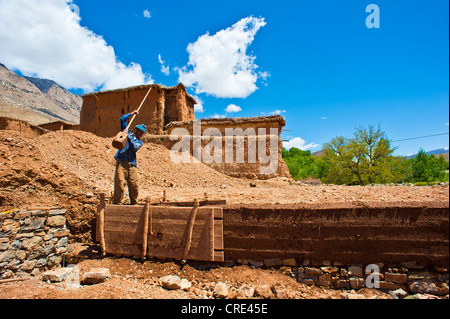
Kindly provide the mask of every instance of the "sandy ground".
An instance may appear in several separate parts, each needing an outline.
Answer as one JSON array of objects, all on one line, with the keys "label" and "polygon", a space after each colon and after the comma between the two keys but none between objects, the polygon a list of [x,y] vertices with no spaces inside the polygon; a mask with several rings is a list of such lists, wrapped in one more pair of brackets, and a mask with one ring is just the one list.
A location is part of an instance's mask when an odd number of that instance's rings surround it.
[{"label": "sandy ground", "polygon": [[[49,133],[34,139],[27,139],[12,131],[0,131],[0,210],[46,206],[68,208],[68,224],[72,233],[71,242],[92,243],[98,194],[103,191],[109,197],[113,189],[114,165],[114,150],[111,146],[110,139],[101,138],[86,132],[70,131]],[[168,201],[190,201],[194,199],[225,199],[227,204],[266,205],[292,204],[301,205],[357,205],[399,203],[409,204],[418,203],[425,205],[449,200],[449,185],[428,187],[408,186],[345,186],[300,184],[285,178],[277,178],[265,181],[257,181],[233,178],[222,174],[203,164],[175,164],[170,161],[169,151],[160,145],[146,144],[138,155],[141,184],[140,199],[144,200],[149,195],[153,201],[162,200],[164,189]],[[157,298],[210,298],[215,282],[223,281],[236,290],[244,283],[255,286],[266,284],[270,286],[281,285],[287,290],[287,298],[339,299],[343,296],[341,291],[315,287],[309,287],[299,283],[284,270],[256,269],[246,266],[221,266],[183,265],[177,262],[151,261],[142,262],[129,259],[104,258],[83,261],[78,265],[82,271],[96,267],[105,267],[110,269],[113,277],[105,283],[73,289],[60,284],[45,283],[38,277],[20,282],[0,284],[0,298],[28,298],[33,299],[56,298],[79,298],[83,299],[104,298],[124,299]],[[159,281],[162,276],[176,274],[191,281],[193,287],[187,291],[168,291],[160,286]],[[390,298],[386,293],[365,289],[357,292],[367,297]]]}]

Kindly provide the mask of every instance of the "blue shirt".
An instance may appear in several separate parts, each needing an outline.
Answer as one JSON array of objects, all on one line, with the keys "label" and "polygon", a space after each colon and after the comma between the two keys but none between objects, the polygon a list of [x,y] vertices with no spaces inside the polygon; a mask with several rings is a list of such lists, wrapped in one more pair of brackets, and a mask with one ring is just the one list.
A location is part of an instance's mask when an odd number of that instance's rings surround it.
[{"label": "blue shirt", "polygon": [[[128,132],[128,138],[124,148],[116,152],[115,158],[128,162],[133,165],[137,167],[136,153],[144,143],[142,141],[135,137],[133,133]],[[120,118],[121,131],[125,130],[127,126],[127,120],[131,114],[126,114]]]}]

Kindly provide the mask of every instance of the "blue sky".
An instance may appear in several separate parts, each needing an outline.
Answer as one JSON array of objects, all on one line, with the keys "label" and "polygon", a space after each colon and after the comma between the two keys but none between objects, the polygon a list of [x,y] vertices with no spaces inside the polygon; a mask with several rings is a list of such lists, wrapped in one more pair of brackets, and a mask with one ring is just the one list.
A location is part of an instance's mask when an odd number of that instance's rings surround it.
[{"label": "blue sky", "polygon": [[[278,113],[286,118],[286,126],[281,138],[292,141],[287,144],[315,151],[336,136],[350,137],[357,126],[379,125],[392,141],[448,132],[449,112],[449,7],[448,0],[417,1],[383,0],[362,1],[358,0],[334,1],[330,0],[280,1],[163,1],[61,0],[48,0],[38,6],[27,0],[0,0],[0,61],[10,68],[28,75],[50,78],[77,93],[148,83],[160,83],[169,87],[182,81],[201,104],[196,113],[196,118],[258,116]],[[416,154],[420,147],[429,150],[448,146],[448,135],[430,137],[392,143],[397,147],[396,155]],[[373,3],[380,9],[380,28],[368,28],[366,6]]]}]

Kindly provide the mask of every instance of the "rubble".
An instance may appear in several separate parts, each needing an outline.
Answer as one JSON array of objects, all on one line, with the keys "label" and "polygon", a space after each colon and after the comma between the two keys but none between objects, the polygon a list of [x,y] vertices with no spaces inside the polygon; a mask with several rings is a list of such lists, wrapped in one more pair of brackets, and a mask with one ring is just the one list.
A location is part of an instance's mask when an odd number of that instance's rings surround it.
[{"label": "rubble", "polygon": [[214,290],[214,294],[213,294],[215,298],[223,299],[228,297],[229,292],[228,291],[228,287],[225,283],[221,282],[219,282],[215,285]]},{"label": "rubble", "polygon": [[50,282],[61,282],[65,280],[73,270],[73,268],[65,267],[63,268],[56,269],[54,270],[48,271],[42,274],[42,280]]},{"label": "rubble", "polygon": [[181,289],[181,281],[180,277],[174,275],[171,275],[161,278],[161,285],[162,287],[167,289],[174,290]]},{"label": "rubble", "polygon": [[89,285],[102,283],[104,282],[111,277],[111,274],[108,268],[95,268],[93,269],[92,269],[88,272],[83,274],[81,281],[81,284]]}]

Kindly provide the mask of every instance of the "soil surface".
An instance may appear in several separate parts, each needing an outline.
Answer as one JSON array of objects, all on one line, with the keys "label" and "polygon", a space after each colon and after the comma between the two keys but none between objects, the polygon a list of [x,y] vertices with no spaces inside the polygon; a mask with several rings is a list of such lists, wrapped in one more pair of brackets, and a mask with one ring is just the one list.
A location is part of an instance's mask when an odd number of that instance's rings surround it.
[{"label": "soil surface", "polygon": [[[33,139],[28,139],[13,131],[0,131],[0,212],[12,209],[44,207],[61,207],[67,209],[67,222],[71,233],[70,242],[93,244],[95,235],[95,216],[99,193],[105,193],[107,197],[112,196],[115,161],[113,157],[116,151],[111,145],[111,139],[98,137],[90,133],[79,131],[52,132]],[[266,207],[281,205],[314,205],[318,207],[327,207],[373,205],[435,205],[449,200],[449,185],[424,187],[403,185],[389,186],[380,185],[368,186],[353,186],[323,185],[312,181],[308,183],[298,183],[286,178],[276,178],[266,181],[239,179],[227,176],[203,164],[174,164],[170,159],[170,151],[160,145],[146,143],[138,153],[138,166],[140,173],[140,201],[150,196],[153,201],[161,201],[165,190],[166,201],[191,201],[195,199],[225,199],[228,205],[252,205]],[[281,270],[257,269],[246,266],[225,267],[220,266],[210,267],[184,265],[174,262],[148,261],[143,263],[129,259],[104,258],[84,261],[78,264],[81,270],[98,267],[109,268],[113,277],[104,283],[75,289],[64,287],[60,284],[48,284],[38,277],[19,282],[0,284],[0,298],[202,298],[210,294],[216,282],[223,281],[237,289],[244,283],[255,286],[264,284],[271,285],[281,284],[289,291],[288,296],[295,298],[341,298],[341,291],[305,286]],[[159,285],[159,278],[165,275],[178,275],[191,281],[194,287],[189,291],[167,291]],[[366,289],[358,292],[371,297],[390,298],[388,294]]]},{"label": "soil surface", "polygon": [[[138,166],[140,178],[140,201],[150,196],[154,202],[161,200],[165,191],[167,201],[191,201],[195,198],[202,199],[226,199],[228,204],[327,204],[337,205],[341,204],[376,203],[380,204],[392,202],[408,204],[415,203],[424,204],[449,200],[449,185],[428,187],[403,185],[395,186],[380,185],[357,186],[323,185],[315,181],[295,182],[287,178],[275,178],[268,180],[253,180],[233,178],[223,174],[202,163],[197,164],[173,163],[170,158],[170,151],[163,146],[149,143],[144,145],[138,153]],[[112,196],[115,164],[114,156],[116,151],[111,145],[111,139],[99,137],[87,132],[77,131],[52,132],[33,139],[24,138],[14,131],[0,131],[0,177],[1,175],[0,207],[52,206],[65,205],[75,199],[89,203],[96,199],[99,192]]]},{"label": "soil surface", "polygon": [[[269,286],[272,290],[279,291],[279,296],[271,292],[270,298],[295,299],[344,299],[347,293],[362,295],[366,298],[387,299],[393,299],[389,294],[373,289],[362,289],[350,292],[305,285],[297,282],[290,274],[293,269],[286,267],[279,269],[265,269],[255,268],[244,265],[230,267],[203,263],[183,264],[177,262],[147,261],[143,262],[125,258],[109,258],[88,260],[76,264],[82,274],[94,268],[108,268],[111,273],[111,278],[103,283],[92,285],[82,285],[77,288],[72,287],[65,283],[49,283],[42,280],[40,275],[20,282],[1,284],[0,289],[0,298],[41,299],[207,299],[213,297],[214,288],[217,282],[224,282],[228,287],[232,298],[240,299],[239,288],[244,284],[256,289],[264,285]],[[161,286],[161,278],[168,275],[176,275],[191,282],[192,286],[186,290],[167,290]],[[256,300],[264,297],[255,295]]]}]

